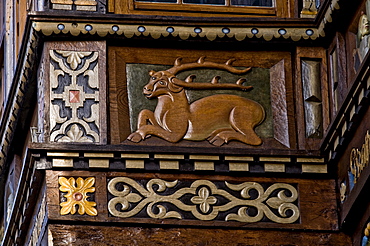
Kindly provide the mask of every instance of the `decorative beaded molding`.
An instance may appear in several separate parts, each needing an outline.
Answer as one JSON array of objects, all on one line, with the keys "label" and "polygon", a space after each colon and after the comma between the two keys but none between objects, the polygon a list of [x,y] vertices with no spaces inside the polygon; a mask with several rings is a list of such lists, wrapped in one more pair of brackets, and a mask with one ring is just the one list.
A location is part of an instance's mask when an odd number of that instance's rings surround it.
[{"label": "decorative beaded molding", "polygon": [[40,41],[37,34],[34,29],[31,29],[27,36],[28,39],[26,43],[26,51],[25,56],[19,58],[19,67],[20,71],[19,76],[14,78],[13,85],[15,85],[14,95],[9,95],[7,107],[9,108],[8,114],[4,114],[1,120],[0,126],[2,126],[0,135],[1,137],[0,144],[1,148],[0,155],[0,170],[2,169],[4,164],[14,135],[14,131],[16,128],[17,119],[20,112],[20,106],[22,105],[28,84],[31,80],[31,78],[36,69],[32,67],[36,63],[37,55],[37,50]]},{"label": "decorative beaded molding", "polygon": [[102,37],[112,34],[122,35],[128,38],[141,35],[150,36],[155,39],[168,36],[179,37],[184,40],[189,38],[198,36],[202,38],[206,37],[209,40],[213,41],[218,37],[220,38],[225,37],[234,38],[239,41],[254,37],[258,38],[262,38],[268,41],[273,39],[282,37],[286,39],[290,38],[294,41],[297,41],[301,39],[311,39],[313,40],[319,37],[319,35],[324,36],[322,30],[321,35],[318,28],[265,28],[261,27],[251,28],[229,27],[231,28],[219,27],[202,27],[178,26],[132,25],[89,23],[85,22],[77,23],[71,23],[67,22],[63,23],[53,22],[34,22],[33,26],[36,31],[41,31],[44,35],[49,36],[53,34],[65,34],[69,33],[75,36],[86,34],[97,34]]},{"label": "decorative beaded molding", "polygon": [[370,94],[370,78],[368,72],[370,68],[368,67],[364,73],[357,85],[353,91],[353,93],[350,93],[351,97],[348,101],[343,103],[343,107],[345,107],[343,112],[339,112],[342,116],[333,124],[331,128],[335,130],[330,132],[327,136],[323,146],[326,152],[329,152],[328,157],[329,161],[333,161],[340,158],[340,152],[343,146],[343,144],[346,140],[351,139],[354,130],[353,123],[357,121],[360,117],[361,112],[365,112],[368,107],[368,98]]},{"label": "decorative beaded molding", "polygon": [[[96,62],[98,58],[98,52],[84,52],[70,51],[50,50],[49,54],[53,62],[50,63],[50,127],[51,131],[50,138],[50,142],[100,142],[99,130],[100,128],[99,99],[98,62]],[[58,78],[61,78],[66,83],[60,83]]]},{"label": "decorative beaded molding", "polygon": [[[108,203],[108,209],[111,215],[122,218],[126,218],[135,217],[140,211],[145,210],[148,217],[158,219],[168,219],[166,218],[201,220],[205,221],[214,220],[235,221],[252,223],[262,221],[261,220],[287,224],[296,222],[300,215],[299,208],[293,203],[297,202],[298,194],[296,188],[289,184],[281,183],[276,183],[269,186],[265,189],[262,185],[255,182],[247,182],[239,184],[231,184],[227,182],[220,182],[224,185],[221,189],[221,184],[217,184],[208,180],[199,180],[189,183],[181,181],[174,181],[170,182],[160,179],[152,179],[147,182],[145,188],[139,184],[139,182],[127,177],[117,177],[110,180],[108,184],[108,191],[113,196]],[[252,198],[250,194],[250,191],[257,192]],[[252,207],[256,210],[250,214]],[[121,185],[123,189],[117,189]],[[234,208],[238,208],[238,210],[234,212]],[[172,205],[170,208],[165,205]]]},{"label": "decorative beaded molding", "polygon": [[95,193],[95,187],[93,187],[95,181],[95,177],[89,177],[85,179],[80,177],[76,179],[72,177],[68,179],[64,177],[59,177],[59,186],[60,184],[59,190],[63,193],[68,193],[63,195],[64,196],[63,200],[67,200],[60,203],[61,208],[60,213],[61,215],[72,214],[72,215],[76,213],[76,204],[78,207],[78,213],[81,215],[85,214],[92,216],[96,216],[98,213],[95,207],[97,203],[88,200],[89,198],[88,193]]},{"label": "decorative beaded molding", "polygon": [[263,157],[220,155],[192,155],[170,154],[146,154],[124,153],[114,152],[116,153],[98,153],[58,152],[49,152],[44,156],[40,157],[38,164],[39,169],[65,168],[84,169],[94,169],[127,170],[132,169],[154,171],[164,170],[197,171],[232,172],[267,173],[286,173],[299,174],[303,173],[324,174],[328,173],[326,161],[322,158],[308,157]]},{"label": "decorative beaded molding", "polygon": [[169,36],[179,37],[182,39],[187,39],[190,37],[205,37],[210,40],[214,40],[218,37],[222,38],[226,36],[241,41],[247,38],[262,38],[268,41],[273,39],[282,37],[286,39],[290,38],[294,41],[298,41],[302,38],[315,40],[319,37],[325,37],[324,29],[327,23],[332,22],[332,15],[334,11],[340,8],[338,4],[339,0],[332,0],[326,11],[324,16],[318,27],[312,25],[306,28],[298,27],[285,27],[283,26],[274,28],[254,27],[231,27],[183,26],[169,26],[147,25],[123,25],[119,24],[91,23],[84,22],[78,23],[75,22],[71,23],[67,22],[63,23],[51,22],[33,22],[33,26],[36,31],[41,31],[44,35],[61,34],[65,34],[69,33],[75,36],[82,34],[97,34],[102,37],[111,34],[123,35],[128,38],[141,35],[150,36],[156,39]]}]

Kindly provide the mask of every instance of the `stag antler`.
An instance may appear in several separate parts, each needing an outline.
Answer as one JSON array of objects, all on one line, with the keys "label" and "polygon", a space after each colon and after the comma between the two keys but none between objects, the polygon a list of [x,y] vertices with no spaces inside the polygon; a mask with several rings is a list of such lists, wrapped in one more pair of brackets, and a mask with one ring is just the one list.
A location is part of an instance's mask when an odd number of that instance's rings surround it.
[{"label": "stag antler", "polygon": [[167,70],[165,70],[175,75],[180,72],[183,71],[191,69],[202,68],[214,68],[228,71],[235,74],[243,74],[247,72],[252,68],[250,67],[249,67],[245,69],[238,69],[232,66],[232,63],[237,59],[233,58],[229,59],[225,64],[219,63],[209,62],[205,61],[206,56],[203,56],[198,59],[198,61],[194,63],[190,63],[182,64],[181,63],[182,58],[180,57],[175,60],[174,65],[173,67]]},{"label": "stag antler", "polygon": [[[205,60],[206,56],[201,56],[196,63],[191,63],[181,64],[182,57],[180,57],[175,60],[174,66],[166,71],[174,75],[182,71],[193,69],[206,68],[213,68],[227,71],[236,74],[242,74],[246,73],[250,71],[251,67],[244,69],[238,69],[232,66],[232,64],[236,59],[234,58],[230,59],[223,64],[222,63],[206,62]],[[243,78],[237,80],[235,84],[219,83],[220,76],[216,76],[212,79],[211,83],[192,83],[196,76],[194,75],[190,75],[183,81],[175,77],[172,77],[171,82],[176,85],[186,88],[193,89],[231,89],[250,90],[254,88],[251,86],[243,86],[242,84],[247,80]]]}]

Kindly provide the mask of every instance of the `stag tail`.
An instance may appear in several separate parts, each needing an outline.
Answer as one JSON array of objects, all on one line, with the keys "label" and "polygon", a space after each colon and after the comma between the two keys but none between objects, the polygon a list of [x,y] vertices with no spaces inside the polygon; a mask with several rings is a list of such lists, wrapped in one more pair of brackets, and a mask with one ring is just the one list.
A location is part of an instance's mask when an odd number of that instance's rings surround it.
[{"label": "stag tail", "polygon": [[224,63],[225,64],[219,63],[209,62],[205,61],[206,56],[203,56],[199,58],[197,62],[191,63],[187,63],[183,64],[181,63],[182,59],[181,57],[177,58],[174,63],[174,66],[166,71],[174,75],[182,71],[193,69],[206,68],[213,68],[223,70],[236,74],[243,74],[248,72],[251,68],[252,67],[249,67],[245,69],[238,69],[232,66],[232,64],[236,59],[234,58],[230,59]]}]

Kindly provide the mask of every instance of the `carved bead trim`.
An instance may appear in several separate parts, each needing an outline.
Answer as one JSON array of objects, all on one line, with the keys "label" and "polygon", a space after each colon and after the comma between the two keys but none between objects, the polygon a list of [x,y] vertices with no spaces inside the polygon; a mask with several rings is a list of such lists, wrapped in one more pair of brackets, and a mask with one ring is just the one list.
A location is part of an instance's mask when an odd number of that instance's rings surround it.
[{"label": "carved bead trim", "polygon": [[59,189],[61,192],[68,193],[62,196],[67,200],[60,203],[61,208],[60,213],[62,215],[72,214],[72,215],[76,213],[76,204],[78,207],[78,212],[80,215],[87,214],[91,216],[96,216],[98,213],[96,209],[96,203],[88,200],[89,198],[88,193],[95,193],[95,187],[93,187],[95,181],[95,177],[91,177],[84,179],[80,177],[76,179],[72,177],[68,179],[64,177],[59,177]]},{"label": "carved bead trim", "polygon": [[[128,38],[141,35],[150,36],[155,39],[171,36],[180,38],[184,40],[189,38],[198,36],[212,41],[218,38],[226,37],[235,39],[241,41],[250,38],[262,38],[267,41],[277,38],[283,37],[287,39],[290,38],[294,41],[298,41],[301,39],[310,39],[314,40],[324,33],[316,28],[294,28],[290,27],[284,28],[285,32],[278,31],[283,29],[281,27],[273,28],[267,28],[259,27],[257,32],[253,31],[257,28],[248,28],[230,27],[228,28],[229,32],[225,34],[225,26],[215,27],[201,27],[202,32],[198,33],[193,32],[195,27],[181,26],[170,26],[173,28],[173,32],[168,32],[168,26],[160,26],[148,25],[144,26],[134,25],[107,24],[91,23],[71,23],[67,22],[63,23],[63,30],[57,27],[62,23],[52,22],[34,22],[33,27],[37,30],[48,36],[54,34],[66,34],[70,33],[74,36],[85,34],[97,34],[102,37],[104,37],[110,34],[122,35]],[[84,26],[88,26],[92,27],[87,30]]]},{"label": "carved bead trim", "polygon": [[[99,95],[98,68],[98,52],[82,52],[72,51],[50,50],[49,54],[52,61],[50,64],[50,127],[51,131],[50,138],[50,142],[75,142],[79,143],[88,142],[100,142],[99,132],[100,128]],[[87,81],[82,78],[88,78]]]},{"label": "carved bead trim", "polygon": [[[367,99],[370,93],[370,77],[366,76],[368,68],[367,69],[358,74],[358,77],[362,79],[359,80],[357,85],[353,85],[354,91],[350,93],[351,97],[347,100],[343,102],[343,107],[338,113],[338,119],[334,122],[325,139],[323,146],[328,154],[328,160],[333,161],[338,160],[341,156],[341,151],[344,146],[343,143],[352,138],[352,134],[355,129],[352,124],[357,121],[361,116],[362,112],[365,112],[369,105]],[[339,118],[339,115],[343,116]]]},{"label": "carved bead trim", "polygon": [[[121,153],[99,153],[89,152],[85,153],[71,152],[47,152],[46,159],[50,161],[52,165],[47,165],[44,167],[66,167],[78,169],[85,168],[103,168],[121,170],[133,169],[154,170],[169,170],[192,171],[199,171],[206,170],[218,172],[240,172],[263,173],[268,172],[291,173],[319,173],[324,174],[328,173],[327,164],[324,159],[315,157],[312,158],[308,157],[297,158],[297,157],[271,157],[230,156],[209,155],[205,156],[196,155],[194,159],[180,155]],[[45,158],[43,155],[39,158]]]},{"label": "carved bead trim", "polygon": [[[143,210],[146,212],[145,216],[157,219],[166,219],[170,218],[208,221],[213,220],[236,221],[250,223],[264,221],[286,224],[297,222],[300,216],[300,211],[296,204],[298,199],[298,193],[295,187],[289,184],[281,183],[276,183],[269,186],[265,189],[262,185],[255,182],[246,182],[239,184],[231,184],[224,181],[222,189],[214,182],[207,180],[198,180],[191,183],[187,183],[175,180],[170,182],[160,179],[152,179],[147,182],[145,187],[139,184],[142,182],[125,177],[116,177],[109,181],[108,186],[109,193],[113,196],[108,203],[108,209],[111,215],[122,218],[127,218],[134,217]],[[250,195],[250,190],[258,193],[252,197]],[[120,185],[123,189],[117,189]],[[254,210],[252,213],[250,209]]]}]

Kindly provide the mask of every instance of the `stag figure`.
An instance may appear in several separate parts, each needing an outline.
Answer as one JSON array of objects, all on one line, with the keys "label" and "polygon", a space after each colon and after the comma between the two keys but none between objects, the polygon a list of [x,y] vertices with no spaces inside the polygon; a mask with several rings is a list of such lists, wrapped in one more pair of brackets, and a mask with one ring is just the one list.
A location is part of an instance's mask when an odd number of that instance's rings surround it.
[{"label": "stag figure", "polygon": [[143,93],[148,99],[154,98],[158,98],[158,102],[154,112],[145,109],[140,112],[138,118],[138,127],[136,131],[129,135],[127,139],[133,142],[139,142],[153,135],[174,143],[183,139],[195,141],[208,140],[212,145],[220,146],[233,140],[242,142],[251,145],[258,145],[262,144],[262,140],[258,137],[254,130],[256,126],[262,123],[265,117],[265,112],[262,106],[256,102],[239,96],[233,95],[223,94],[208,96],[189,104],[185,91],[185,89],[237,89],[247,91],[252,89],[252,86],[243,86],[244,79],[240,79],[234,84],[218,83],[220,76],[214,77],[210,83],[199,83],[193,82],[195,75],[188,76],[184,81],[177,78],[176,74],[182,71],[200,68],[213,68],[230,72],[236,74],[243,74],[249,71],[251,68],[240,70],[232,66],[232,62],[236,59],[230,59],[224,64],[205,61],[205,57],[201,57],[197,62],[181,64],[181,58],[177,58],[173,67],[167,70],[158,72],[150,71],[149,74],[151,77],[149,83],[144,86]]}]

